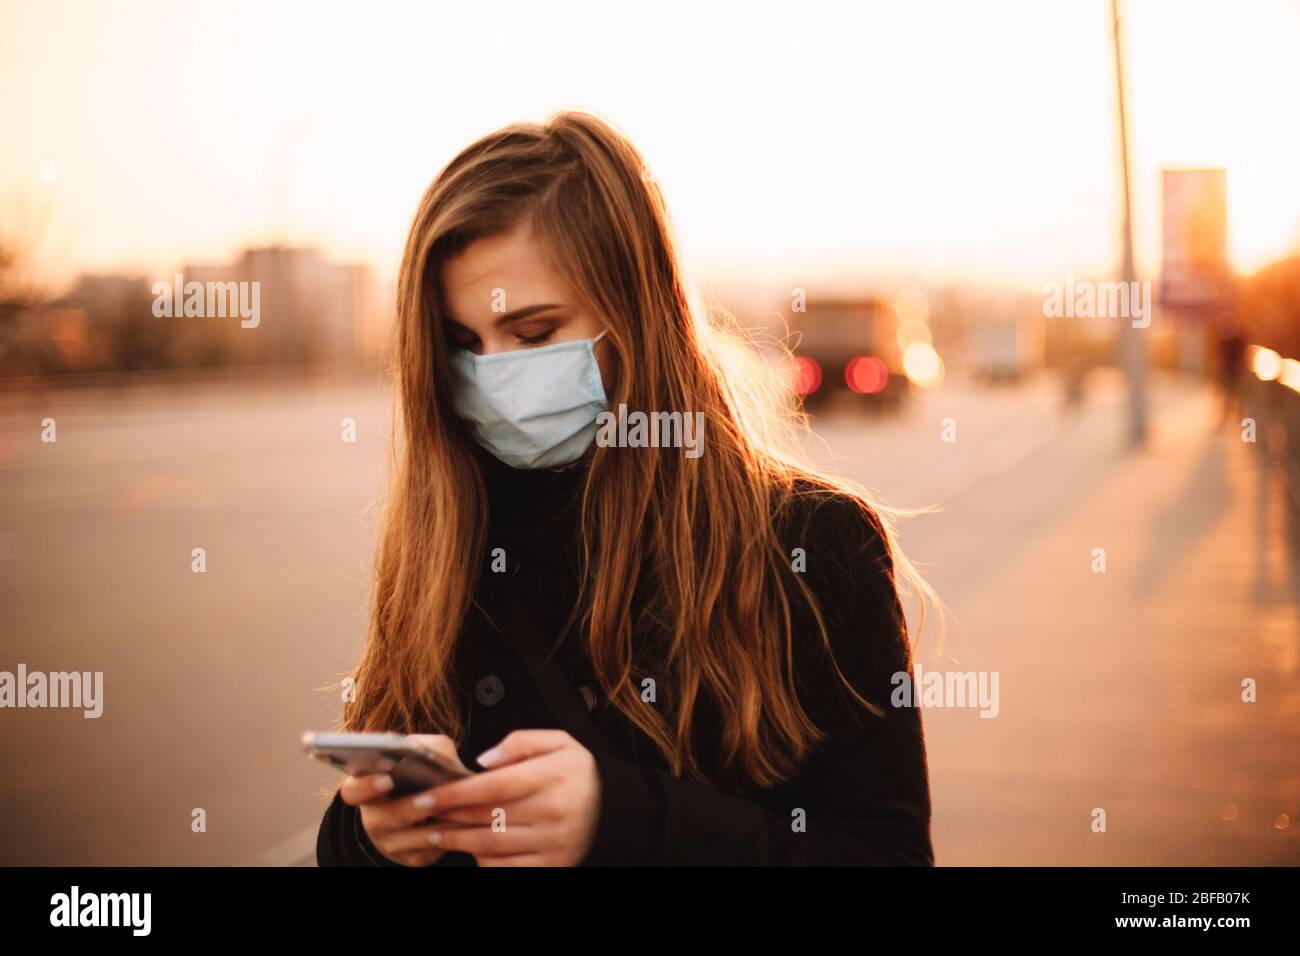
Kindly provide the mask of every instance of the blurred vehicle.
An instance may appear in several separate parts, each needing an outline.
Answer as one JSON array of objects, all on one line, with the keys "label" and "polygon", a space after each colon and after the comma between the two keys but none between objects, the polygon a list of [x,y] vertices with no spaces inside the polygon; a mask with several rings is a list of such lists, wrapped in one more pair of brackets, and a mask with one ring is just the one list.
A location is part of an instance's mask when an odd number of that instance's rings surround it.
[{"label": "blurred vehicle", "polygon": [[881,299],[866,297],[859,299],[827,299],[810,302],[806,311],[794,313],[790,322],[791,342],[797,365],[797,388],[809,410],[822,407],[834,400],[858,400],[864,407],[880,410],[894,410],[908,393],[909,388],[897,339],[898,319],[893,306]]},{"label": "blurred vehicle", "polygon": [[1016,382],[1041,367],[1044,360],[1045,334],[1043,318],[1030,309],[1008,304],[992,310],[971,323],[969,331],[969,363],[971,377],[991,384]]}]

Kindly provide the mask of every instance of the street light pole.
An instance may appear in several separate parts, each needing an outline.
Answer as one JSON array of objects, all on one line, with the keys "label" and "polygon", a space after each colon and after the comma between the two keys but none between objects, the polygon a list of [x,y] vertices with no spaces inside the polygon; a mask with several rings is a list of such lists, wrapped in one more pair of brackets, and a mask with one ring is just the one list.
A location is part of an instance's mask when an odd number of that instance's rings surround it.
[{"label": "street light pole", "polygon": [[[1122,365],[1128,381],[1129,401],[1128,437],[1131,447],[1142,447],[1146,441],[1148,425],[1147,394],[1147,366],[1145,344],[1140,335],[1142,330],[1134,327],[1130,317],[1119,317],[1122,324],[1119,341]],[[1120,151],[1124,199],[1123,222],[1123,280],[1131,291],[1136,280],[1133,250],[1132,210],[1123,59],[1118,0],[1111,0],[1114,51],[1115,59]]]}]

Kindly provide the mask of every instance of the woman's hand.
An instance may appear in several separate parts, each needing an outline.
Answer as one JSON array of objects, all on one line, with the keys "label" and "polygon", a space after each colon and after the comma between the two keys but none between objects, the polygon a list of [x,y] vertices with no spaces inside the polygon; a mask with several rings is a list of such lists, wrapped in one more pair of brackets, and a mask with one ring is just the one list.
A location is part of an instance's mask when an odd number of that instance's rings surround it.
[{"label": "woman's hand", "polygon": [[436,823],[424,829],[436,848],[473,854],[480,866],[576,866],[586,856],[594,837],[600,805],[600,784],[594,756],[568,733],[558,730],[524,730],[510,733],[496,746],[479,757],[478,762],[489,769],[470,778],[449,782],[427,792],[435,798]]},{"label": "woman's hand", "polygon": [[[432,844],[429,839],[433,802],[429,797],[430,791],[390,799],[387,794],[393,787],[392,777],[387,774],[368,774],[361,776],[346,776],[340,789],[343,802],[360,808],[361,823],[370,840],[383,856],[402,865],[414,867],[430,866],[444,854],[445,850]],[[466,769],[460,760],[454,742],[447,735],[410,735],[406,738],[454,762],[456,766]]]}]

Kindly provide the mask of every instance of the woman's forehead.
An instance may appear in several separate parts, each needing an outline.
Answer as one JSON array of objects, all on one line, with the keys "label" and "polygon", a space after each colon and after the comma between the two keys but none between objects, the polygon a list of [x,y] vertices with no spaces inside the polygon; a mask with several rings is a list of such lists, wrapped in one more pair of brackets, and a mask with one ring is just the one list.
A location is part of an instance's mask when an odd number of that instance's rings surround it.
[{"label": "woman's forehead", "polygon": [[521,228],[508,233],[478,239],[444,262],[441,269],[440,284],[447,316],[467,326],[483,321],[494,322],[503,313],[542,304],[564,305],[571,300],[571,295],[563,279],[548,262],[539,243],[530,230]]}]

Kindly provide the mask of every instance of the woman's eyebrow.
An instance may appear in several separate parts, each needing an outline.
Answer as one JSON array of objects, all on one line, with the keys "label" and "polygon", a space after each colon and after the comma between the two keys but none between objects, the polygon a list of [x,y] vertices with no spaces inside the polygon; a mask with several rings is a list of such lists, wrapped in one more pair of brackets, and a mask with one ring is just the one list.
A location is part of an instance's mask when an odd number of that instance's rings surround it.
[{"label": "woman's eyebrow", "polygon": [[[555,309],[563,308],[563,304],[548,303],[529,306],[506,313],[495,320],[494,325],[498,327],[533,316],[537,314]],[[468,331],[472,331],[466,325],[448,313],[443,312],[443,320],[447,323],[457,326]]]},{"label": "woman's eyebrow", "polygon": [[559,304],[550,303],[529,306],[509,312],[496,319],[494,324],[498,327],[533,316],[532,315],[563,307]]}]

